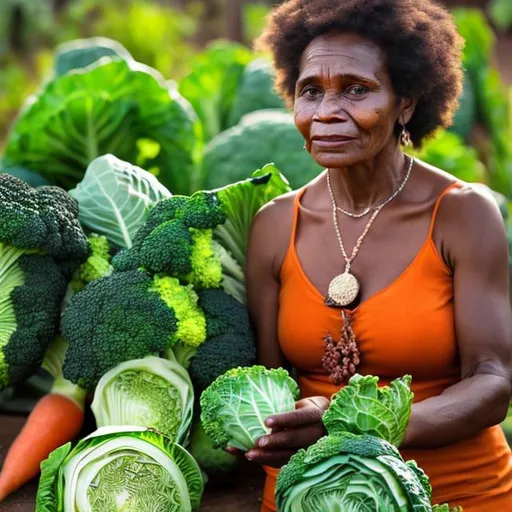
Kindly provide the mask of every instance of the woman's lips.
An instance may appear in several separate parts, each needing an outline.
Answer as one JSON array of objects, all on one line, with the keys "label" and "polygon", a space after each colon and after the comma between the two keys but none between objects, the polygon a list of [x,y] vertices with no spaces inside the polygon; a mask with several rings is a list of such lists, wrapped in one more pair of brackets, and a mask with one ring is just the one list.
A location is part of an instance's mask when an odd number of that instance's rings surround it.
[{"label": "woman's lips", "polygon": [[354,140],[354,138],[348,137],[344,137],[340,136],[338,137],[316,137],[312,139],[312,144],[320,148],[334,148],[346,145]]}]

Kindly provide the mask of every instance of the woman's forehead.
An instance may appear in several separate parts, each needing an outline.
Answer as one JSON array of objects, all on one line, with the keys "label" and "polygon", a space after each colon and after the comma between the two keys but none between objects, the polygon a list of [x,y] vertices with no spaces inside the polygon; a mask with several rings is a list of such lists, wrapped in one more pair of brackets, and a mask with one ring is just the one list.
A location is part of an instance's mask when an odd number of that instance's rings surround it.
[{"label": "woman's forehead", "polygon": [[352,74],[359,74],[363,73],[373,75],[376,79],[385,69],[385,54],[373,41],[354,34],[329,33],[317,37],[308,45],[301,56],[300,69],[301,78],[310,73],[317,74],[329,73]]}]

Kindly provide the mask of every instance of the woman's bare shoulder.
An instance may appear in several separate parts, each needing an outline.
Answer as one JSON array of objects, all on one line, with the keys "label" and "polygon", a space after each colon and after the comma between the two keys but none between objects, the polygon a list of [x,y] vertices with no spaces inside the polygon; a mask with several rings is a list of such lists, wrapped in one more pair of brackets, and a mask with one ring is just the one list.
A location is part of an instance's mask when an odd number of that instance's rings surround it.
[{"label": "woman's bare shoulder", "polygon": [[277,197],[265,204],[256,214],[253,221],[253,226],[264,224],[265,226],[272,225],[276,228],[282,225],[291,224],[293,223],[293,211],[295,202],[299,191],[295,190]]},{"label": "woman's bare shoulder", "polygon": [[294,205],[299,191],[293,191],[276,198],[266,204],[258,211],[253,220],[249,245],[249,253],[253,256],[257,254],[271,263],[273,274],[277,275],[279,272],[288,248],[293,225],[294,211]]}]

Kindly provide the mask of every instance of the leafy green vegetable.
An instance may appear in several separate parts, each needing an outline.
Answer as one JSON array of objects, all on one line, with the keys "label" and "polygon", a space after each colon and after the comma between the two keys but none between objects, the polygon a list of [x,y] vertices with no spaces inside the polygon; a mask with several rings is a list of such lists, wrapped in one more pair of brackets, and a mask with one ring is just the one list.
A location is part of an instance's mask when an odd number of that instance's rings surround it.
[{"label": "leafy green vegetable", "polygon": [[501,30],[506,30],[512,27],[512,3],[508,0],[491,0],[488,6],[488,11],[493,23]]},{"label": "leafy green vegetable", "polygon": [[394,380],[389,386],[378,388],[379,377],[363,376],[355,374],[350,380],[349,384],[334,395],[330,405],[323,417],[323,422],[329,434],[337,434],[345,432],[351,432],[355,434],[367,434],[376,436],[396,446],[400,445],[404,437],[411,413],[413,394],[410,389],[411,377],[407,376]]},{"label": "leafy green vegetable", "polygon": [[[179,92],[192,104],[202,123],[205,140],[207,141],[229,127],[229,118],[235,99],[241,78],[246,65],[252,60],[252,53],[245,47],[236,43],[220,41],[210,44],[205,51],[194,58],[190,64],[191,72],[179,82]],[[261,166],[255,165],[253,169]]]},{"label": "leafy green vegetable", "polygon": [[274,162],[276,166],[286,177],[293,189],[301,187],[319,174],[322,169],[303,148],[304,141],[296,127],[291,113],[273,110],[261,110],[244,116],[239,124],[225,131],[212,139],[205,148],[204,158],[202,166],[202,187],[206,189],[213,189],[247,178],[254,169],[260,168],[270,162]]},{"label": "leafy green vegetable", "polygon": [[81,441],[72,450],[70,442],[52,452],[47,460],[42,463],[42,470],[36,502],[36,511],[41,512],[54,512],[66,510],[124,512],[140,512],[146,510],[173,512],[193,512],[199,510],[204,485],[199,467],[191,455],[183,448],[156,431],[134,427],[103,427]]},{"label": "leafy green vegetable", "polygon": [[447,130],[454,133],[466,141],[470,134],[476,121],[477,113],[477,105],[473,83],[469,75],[465,72],[464,79],[463,90],[461,95],[459,98],[459,107],[454,117],[453,124]]},{"label": "leafy green vegetable", "polygon": [[207,435],[211,437],[213,446],[217,448],[229,445],[246,451],[252,449],[258,438],[270,432],[264,421],[270,415],[294,410],[299,393],[297,384],[289,375],[287,371],[281,368],[268,370],[262,366],[243,367],[230,370],[215,380],[202,394],[200,400],[202,425]]},{"label": "leafy green vegetable", "polygon": [[75,269],[86,259],[89,249],[86,237],[79,224],[77,205],[61,188],[45,186],[35,189],[19,179],[8,174],[0,174],[0,389],[20,382],[34,373],[40,365],[47,347],[55,335],[58,327],[61,302],[66,291],[67,281]]},{"label": "leafy green vegetable", "polygon": [[445,130],[441,130],[436,133],[434,137],[426,141],[423,145],[420,150],[408,150],[407,152],[425,162],[441,169],[464,181],[473,182],[481,180],[485,175],[485,168],[482,162],[479,160],[477,152],[473,147],[465,146],[463,142],[458,135]]},{"label": "leafy green vegetable", "polygon": [[214,448],[210,437],[205,433],[199,420],[195,420],[192,426],[189,450],[192,455],[203,471],[205,471],[209,477],[223,476],[233,471],[238,465],[238,458],[230,454],[222,449]]},{"label": "leafy green vegetable", "polygon": [[131,247],[135,235],[137,231],[145,221],[151,208],[160,200],[172,195],[153,175],[138,167],[122,161],[112,155],[104,155],[93,160],[88,166],[83,179],[75,189],[70,190],[70,194],[79,204],[79,217],[81,223],[93,232],[105,235],[110,242],[121,248]]},{"label": "leafy green vegetable", "polygon": [[133,425],[153,428],[166,435],[170,440],[183,445],[187,441],[193,413],[194,395],[191,381],[186,370],[175,362],[152,356],[141,359],[128,361],[120,364],[105,374],[100,380],[96,388],[93,402],[91,406],[98,427],[109,426],[128,426]]},{"label": "leafy green vegetable", "polygon": [[28,100],[8,136],[4,155],[14,164],[22,165],[41,173],[51,181],[68,189],[73,187],[81,180],[88,165],[99,156],[110,153],[130,163],[137,163],[141,141],[148,140],[156,144],[157,150],[152,158],[146,158],[145,166],[158,176],[161,183],[176,193],[189,193],[195,178],[195,168],[200,140],[199,126],[190,105],[174,90],[168,88],[163,79],[156,71],[134,61],[100,61],[87,67],[51,80],[36,94]]},{"label": "leafy green vegetable", "polygon": [[55,51],[55,72],[58,76],[63,75],[73,70],[84,68],[104,57],[117,58],[127,60],[131,60],[133,56],[119,43],[111,39],[103,37],[93,37],[86,39],[78,39],[64,43],[58,46]]},{"label": "leafy green vegetable", "polygon": [[277,507],[280,512],[315,512],[319,510],[333,512],[408,512],[412,510],[419,512],[431,512],[430,499],[431,489],[425,474],[413,464],[405,463],[395,448],[384,440],[371,436],[359,436],[348,433],[325,436],[306,450],[299,450],[282,469],[278,477],[276,488],[276,497]]},{"label": "leafy green vegetable", "polygon": [[463,512],[463,511],[462,507],[458,506],[452,508],[447,504],[444,504],[440,505],[434,505],[432,509],[432,512]]},{"label": "leafy green vegetable", "polygon": [[490,61],[492,51],[495,39],[493,32],[482,10],[470,8],[454,8],[452,12],[459,33],[465,41],[463,53],[463,64],[472,79],[475,72],[483,67],[487,67]]},{"label": "leafy green vegetable", "polygon": [[231,111],[229,125],[232,126],[237,124],[243,116],[252,112],[265,109],[285,109],[286,106],[283,99],[278,96],[274,89],[274,73],[271,61],[263,57],[254,60],[248,64],[244,70],[238,90]]}]

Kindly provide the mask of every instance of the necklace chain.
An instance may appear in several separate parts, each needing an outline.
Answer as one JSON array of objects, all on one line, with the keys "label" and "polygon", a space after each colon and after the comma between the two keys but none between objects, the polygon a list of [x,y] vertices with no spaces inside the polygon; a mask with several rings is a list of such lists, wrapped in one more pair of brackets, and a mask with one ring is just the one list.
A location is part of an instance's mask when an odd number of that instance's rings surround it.
[{"label": "necklace chain", "polygon": [[401,191],[407,182],[412,169],[413,162],[413,158],[410,158],[408,169],[402,181],[397,189],[383,202],[379,205],[375,206],[369,206],[362,212],[357,214],[348,211],[337,205],[336,204],[336,209],[347,216],[358,219],[363,217],[367,215],[370,211],[375,210],[381,209],[394,199]]},{"label": "necklace chain", "polygon": [[[333,221],[340,248],[346,264],[345,268],[345,272],[348,273],[350,269],[352,261],[355,259],[364,239],[375,219],[382,209],[397,196],[404,187],[410,176],[414,159],[410,156],[410,162],[406,174],[400,185],[394,193],[383,203],[374,208],[374,211],[367,224],[363,232],[357,240],[351,255],[349,258],[345,249],[339,227],[337,216],[337,211],[339,208],[336,203],[331,184],[329,170],[327,173],[327,184],[333,207]],[[349,216],[355,216],[353,213]],[[359,215],[361,218],[363,215]]]}]

